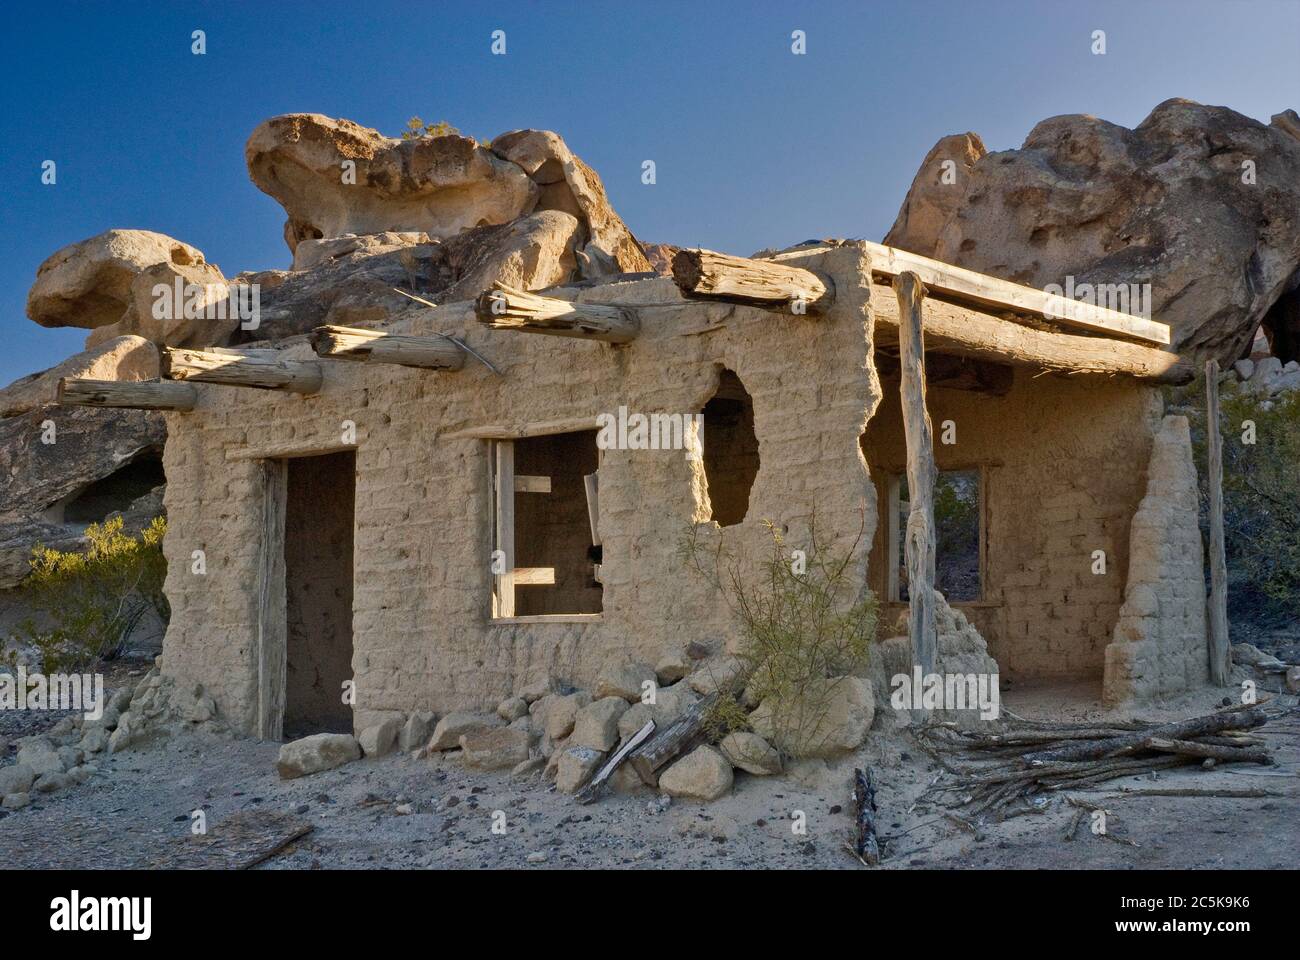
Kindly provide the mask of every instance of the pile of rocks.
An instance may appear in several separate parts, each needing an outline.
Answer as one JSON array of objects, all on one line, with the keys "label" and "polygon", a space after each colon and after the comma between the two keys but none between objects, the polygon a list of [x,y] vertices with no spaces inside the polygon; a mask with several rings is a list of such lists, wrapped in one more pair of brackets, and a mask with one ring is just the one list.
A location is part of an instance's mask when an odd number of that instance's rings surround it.
[{"label": "pile of rocks", "polygon": [[188,689],[178,686],[173,679],[161,675],[155,667],[133,687],[125,687],[115,692],[98,717],[88,718],[81,712],[64,717],[46,732],[18,739],[17,763],[0,768],[0,805],[9,812],[28,806],[32,795],[52,793],[86,781],[99,772],[95,755],[111,754],[183,730],[216,734],[227,729],[217,716],[215,702],[199,687]]},{"label": "pile of rocks", "polygon": [[1293,360],[1284,363],[1276,357],[1268,356],[1257,359],[1242,359],[1235,362],[1231,368],[1223,373],[1221,379],[1221,385],[1236,384],[1239,391],[1259,398],[1266,404],[1273,396],[1300,390],[1300,362]]}]

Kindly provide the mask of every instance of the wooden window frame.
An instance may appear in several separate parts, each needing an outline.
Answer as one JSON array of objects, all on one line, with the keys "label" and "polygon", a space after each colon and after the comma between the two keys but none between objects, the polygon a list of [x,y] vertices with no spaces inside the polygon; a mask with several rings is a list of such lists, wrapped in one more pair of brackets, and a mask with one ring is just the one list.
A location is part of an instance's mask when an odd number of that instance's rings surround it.
[{"label": "wooden window frame", "polygon": [[[900,515],[901,484],[907,475],[904,471],[893,470],[887,473],[885,481],[885,497],[887,513],[885,553],[886,576],[884,603],[907,603],[899,598],[900,588],[899,570],[903,559],[903,529]],[[985,463],[946,466],[939,469],[938,474],[974,472],[978,474],[979,490],[978,516],[979,520],[979,540],[978,559],[979,595],[976,599],[948,601],[951,606],[974,605],[990,605],[987,578],[988,568],[988,485],[993,465]]]}]

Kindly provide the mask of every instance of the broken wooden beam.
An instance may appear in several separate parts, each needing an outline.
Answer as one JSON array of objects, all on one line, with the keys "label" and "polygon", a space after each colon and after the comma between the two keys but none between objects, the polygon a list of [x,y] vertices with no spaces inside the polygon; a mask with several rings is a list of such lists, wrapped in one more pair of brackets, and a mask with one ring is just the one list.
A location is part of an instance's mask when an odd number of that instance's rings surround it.
[{"label": "broken wooden beam", "polygon": [[658,786],[658,771],[680,755],[684,754],[704,740],[707,734],[706,723],[714,706],[722,694],[716,690],[701,699],[629,756],[628,761],[645,785]]},{"label": "broken wooden beam", "polygon": [[856,809],[855,821],[857,830],[854,846],[854,852],[865,865],[878,865],[880,858],[880,853],[875,820],[876,811],[875,794],[870,768],[865,771],[855,768],[853,796]]},{"label": "broken wooden beam", "polygon": [[1253,706],[1161,725],[1145,730],[1106,739],[1082,741],[1050,750],[1024,754],[1023,760],[1030,764],[1083,761],[1122,756],[1145,749],[1145,742],[1151,737],[1168,740],[1189,740],[1227,730],[1243,730],[1263,725],[1269,718],[1258,706]]},{"label": "broken wooden beam", "polygon": [[160,351],[160,373],[167,380],[187,380],[224,385],[286,391],[301,394],[318,393],[322,385],[322,373],[318,363],[283,360],[263,355],[241,354],[230,352],[219,353],[193,349],[162,347]]},{"label": "broken wooden beam", "polygon": [[1211,576],[1211,589],[1208,601],[1208,627],[1209,671],[1211,682],[1219,686],[1227,685],[1231,674],[1231,654],[1227,608],[1227,575],[1224,524],[1222,441],[1220,430],[1219,375],[1219,361],[1212,359],[1206,362],[1205,377],[1207,412],[1207,483],[1209,494],[1209,561]]},{"label": "broken wooden beam", "polygon": [[936,558],[936,536],[934,514],[934,489],[937,473],[933,447],[933,430],[926,403],[923,321],[924,286],[915,273],[905,272],[894,281],[900,316],[900,395],[905,437],[909,509],[904,544],[908,577],[909,629],[914,661],[926,675],[933,673],[937,649],[937,632],[934,593]]},{"label": "broken wooden beam", "polygon": [[743,258],[701,249],[682,249],[675,254],[672,261],[673,280],[685,297],[697,299],[722,300],[771,307],[788,307],[796,314],[822,314],[834,302],[834,289],[830,280],[806,269],[778,261]]},{"label": "broken wooden beam", "polygon": [[575,798],[580,804],[587,805],[599,798],[611,776],[624,760],[655,731],[655,722],[650,720],[617,749],[611,757],[600,769],[590,783],[579,792]]},{"label": "broken wooden beam", "polygon": [[[1028,313],[1066,324],[1113,336],[1120,335],[1163,345],[1171,343],[1170,331],[1167,325],[1104,306],[1029,287],[945,263],[899,249],[865,241],[864,246],[870,255],[872,274],[885,279],[895,278],[905,272],[912,272],[931,290],[964,301],[1001,309]],[[1129,285],[1112,285],[1127,294]]]},{"label": "broken wooden beam", "polygon": [[523,291],[498,282],[479,296],[475,302],[475,310],[478,320],[492,329],[520,331],[622,344],[635,339],[640,329],[639,319],[621,307],[598,304],[577,303]]},{"label": "broken wooden beam", "polygon": [[75,378],[61,378],[57,384],[56,403],[66,406],[77,406],[189,411],[195,407],[198,398],[196,389],[190,385],[165,381],[111,381]]},{"label": "broken wooden beam", "polygon": [[465,358],[464,351],[450,338],[443,336],[414,336],[391,334],[381,331],[332,325],[314,328],[310,336],[311,345],[319,357],[330,359],[383,363],[426,369],[445,370],[459,370],[464,366]]},{"label": "broken wooden beam", "polygon": [[[936,353],[948,352],[981,360],[1027,366],[1068,374],[1124,375],[1160,383],[1185,384],[1195,378],[1195,368],[1173,353],[1140,344],[1099,337],[1075,335],[1036,329],[971,309],[931,298],[926,303],[926,349]],[[895,295],[882,285],[873,285],[872,309],[875,346],[888,349],[897,345],[900,319]]]}]

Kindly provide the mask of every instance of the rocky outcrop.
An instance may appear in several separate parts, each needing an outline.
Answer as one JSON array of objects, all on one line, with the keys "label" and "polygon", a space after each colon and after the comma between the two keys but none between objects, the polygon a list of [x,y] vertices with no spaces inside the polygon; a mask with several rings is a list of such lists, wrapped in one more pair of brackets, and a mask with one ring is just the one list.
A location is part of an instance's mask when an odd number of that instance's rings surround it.
[{"label": "rocky outcrop", "polygon": [[[1089,116],[1071,115],[1045,119],[1033,129],[1020,149],[983,154],[958,173],[954,185],[938,183],[934,159],[961,143],[948,137],[932,151],[916,178],[887,242],[940,260],[1040,288],[1050,284],[1150,284],[1152,317],[1173,327],[1173,349],[1196,361],[1217,357],[1224,366],[1244,355],[1261,321],[1276,334],[1292,314],[1298,326],[1288,351],[1300,352],[1300,311],[1285,308],[1300,285],[1300,143],[1292,110],[1264,124],[1227,109],[1176,99],[1162,103],[1133,130]],[[979,152],[972,138],[962,155],[965,160]],[[1274,335],[1275,346],[1290,340]]]},{"label": "rocky outcrop", "polygon": [[960,206],[972,168],[988,152],[978,134],[968,132],[942,137],[925,157],[892,227],[883,242],[888,245],[919,253],[919,247],[931,246]]},{"label": "rocky outcrop", "polygon": [[77,327],[93,329],[118,323],[133,304],[133,282],[139,274],[155,264],[169,263],[180,267],[204,263],[203,254],[194,247],[159,233],[139,230],[114,229],[59,249],[38,267],[36,280],[27,297],[27,316],[38,324],[48,327]]},{"label": "rocky outcrop", "polygon": [[114,338],[70,357],[52,368],[23,377],[0,390],[0,418],[12,417],[51,404],[54,400],[58,381],[63,377],[108,380],[140,380],[156,378],[158,374],[158,354],[154,345],[141,337],[125,336]]},{"label": "rocky outcrop", "polygon": [[246,144],[245,158],[253,183],[281,204],[288,215],[284,238],[293,251],[300,240],[397,231],[419,231],[434,239],[447,239],[476,226],[506,223],[532,211],[541,190],[518,165],[502,159],[472,139],[456,135],[406,140],[393,139],[351,121],[314,114],[288,114],[267,119],[254,130]]}]

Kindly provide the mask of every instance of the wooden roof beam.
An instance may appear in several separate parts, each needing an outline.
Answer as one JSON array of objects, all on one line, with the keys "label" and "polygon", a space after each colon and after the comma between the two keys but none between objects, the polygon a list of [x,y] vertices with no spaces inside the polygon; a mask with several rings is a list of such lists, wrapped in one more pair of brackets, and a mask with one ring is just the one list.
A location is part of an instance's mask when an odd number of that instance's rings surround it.
[{"label": "wooden roof beam", "polygon": [[806,269],[774,260],[761,260],[737,257],[701,249],[682,249],[675,254],[672,261],[673,279],[684,296],[693,299],[720,300],[776,308],[790,307],[792,313],[821,314],[834,302],[834,287],[830,279]]},{"label": "wooden roof beam", "polygon": [[619,344],[630,342],[640,333],[640,323],[636,316],[623,308],[608,305],[579,303],[537,295],[496,282],[475,300],[475,314],[481,323],[494,330],[510,330],[600,341]]},{"label": "wooden roof beam", "polygon": [[56,403],[66,406],[82,406],[102,408],[120,408],[187,411],[194,409],[198,398],[196,388],[187,384],[153,380],[145,381],[111,381],[76,378],[61,378],[57,384]]},{"label": "wooden roof beam", "polygon": [[319,393],[323,381],[320,365],[316,363],[282,360],[267,356],[163,347],[160,351],[160,372],[165,380],[181,380],[310,394]]},{"label": "wooden roof beam", "polygon": [[327,325],[314,328],[310,336],[311,345],[319,357],[330,359],[382,363],[387,363],[416,368],[442,370],[460,370],[465,364],[465,352],[450,338],[442,336],[417,336],[397,335],[369,329]]}]

